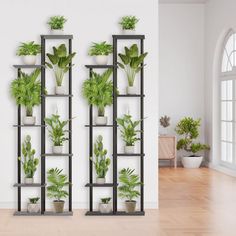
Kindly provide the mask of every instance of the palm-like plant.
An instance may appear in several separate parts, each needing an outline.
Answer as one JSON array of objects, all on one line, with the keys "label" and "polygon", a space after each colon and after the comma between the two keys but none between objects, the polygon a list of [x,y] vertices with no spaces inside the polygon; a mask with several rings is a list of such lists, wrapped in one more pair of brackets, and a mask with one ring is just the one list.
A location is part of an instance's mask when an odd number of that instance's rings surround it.
[{"label": "palm-like plant", "polygon": [[119,23],[122,27],[123,30],[135,30],[136,25],[139,20],[139,19],[136,18],[136,16],[124,16]]},{"label": "palm-like plant", "polygon": [[36,56],[36,55],[41,53],[41,46],[38,44],[34,43],[34,41],[29,42],[21,43],[21,44],[18,49],[17,51],[17,55],[20,56],[28,56],[26,55]]},{"label": "palm-like plant", "polygon": [[106,43],[106,41],[104,41],[100,43],[92,43],[94,44],[90,47],[89,54],[91,56],[106,55],[106,56],[112,53],[113,52],[113,48],[112,45]]}]

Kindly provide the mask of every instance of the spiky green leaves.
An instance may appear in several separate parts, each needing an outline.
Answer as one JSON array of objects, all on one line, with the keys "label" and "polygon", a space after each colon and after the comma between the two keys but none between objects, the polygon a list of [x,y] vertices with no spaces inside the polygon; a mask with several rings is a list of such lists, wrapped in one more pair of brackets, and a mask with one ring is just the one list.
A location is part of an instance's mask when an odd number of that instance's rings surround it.
[{"label": "spiky green leaves", "polygon": [[48,22],[48,26],[49,24],[52,30],[54,29],[55,30],[59,30],[64,28],[64,25],[67,20],[64,16],[54,16],[50,17],[50,18]]},{"label": "spiky green leaves", "polygon": [[135,30],[136,25],[139,20],[139,19],[136,18],[136,16],[124,16],[119,23],[122,27],[123,30]]},{"label": "spiky green leaves", "polygon": [[34,43],[34,41],[29,42],[21,43],[21,44],[18,49],[17,51],[17,55],[19,56],[23,56],[32,55],[36,56],[36,55],[41,53],[41,46],[38,44]]},{"label": "spiky green leaves", "polygon": [[100,43],[93,43],[91,47],[90,46],[89,54],[90,56],[107,55],[111,54],[113,52],[113,48],[112,45],[106,43],[106,41],[104,41]]}]

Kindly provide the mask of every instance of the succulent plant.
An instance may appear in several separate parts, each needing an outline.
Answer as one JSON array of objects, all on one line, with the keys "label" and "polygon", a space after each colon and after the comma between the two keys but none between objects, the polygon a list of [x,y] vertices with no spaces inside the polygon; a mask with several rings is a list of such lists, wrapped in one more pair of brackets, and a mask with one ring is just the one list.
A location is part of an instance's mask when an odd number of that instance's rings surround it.
[{"label": "succulent plant", "polygon": [[162,116],[159,121],[160,121],[160,125],[165,128],[168,128],[166,127],[170,126],[170,117],[169,117],[165,115],[166,116]]}]

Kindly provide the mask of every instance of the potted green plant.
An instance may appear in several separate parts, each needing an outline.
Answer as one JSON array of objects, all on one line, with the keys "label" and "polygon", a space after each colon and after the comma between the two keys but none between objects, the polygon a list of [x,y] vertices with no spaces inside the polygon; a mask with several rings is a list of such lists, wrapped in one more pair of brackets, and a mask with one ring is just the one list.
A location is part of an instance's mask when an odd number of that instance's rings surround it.
[{"label": "potted green plant", "polygon": [[94,152],[95,158],[91,157],[91,159],[93,162],[97,176],[96,181],[96,183],[100,184],[104,184],[106,181],[106,179],[105,179],[110,163],[110,158],[107,157],[107,151],[103,146],[103,137],[100,135],[99,135],[94,145]]},{"label": "potted green plant", "polygon": [[139,179],[139,176],[135,174],[134,173],[135,170],[133,168],[133,170],[129,168],[123,168],[119,173],[119,180],[120,184],[118,188],[119,192],[119,197],[123,199],[126,199],[125,203],[126,211],[127,213],[131,213],[135,211],[136,206],[136,202],[134,199],[141,195],[140,194],[140,193],[136,188],[142,184]]},{"label": "potted green plant", "polygon": [[65,89],[62,83],[65,75],[71,67],[72,65],[72,60],[76,53],[68,53],[65,44],[62,44],[58,47],[53,47],[53,54],[48,53],[46,54],[51,63],[47,62],[46,63],[47,66],[51,69],[53,69],[55,75],[56,81],[55,93],[59,95],[64,94],[65,94]]},{"label": "potted green plant", "polygon": [[82,93],[83,91],[83,96],[87,99],[89,104],[92,105],[96,106],[98,109],[98,115],[95,120],[96,125],[106,125],[107,123],[107,118],[105,115],[105,107],[108,106],[112,105],[113,101],[113,83],[109,78],[112,73],[112,69],[107,69],[106,71],[101,74],[96,73],[92,71],[89,79],[85,80],[83,84]]},{"label": "potted green plant", "polygon": [[107,65],[108,61],[108,55],[112,53],[113,52],[113,48],[112,45],[108,44],[105,40],[104,42],[98,43],[93,43],[89,50],[89,54],[90,56],[94,56],[96,64],[101,65]]},{"label": "potted green plant", "polygon": [[141,139],[137,137],[137,136],[140,131],[140,130],[137,129],[137,126],[140,124],[141,120],[134,121],[133,122],[132,117],[130,114],[126,114],[121,118],[117,118],[117,124],[119,125],[121,134],[122,137],[124,142],[125,142],[124,151],[126,154],[130,154],[135,153],[135,143],[139,140]]},{"label": "potted green plant", "polygon": [[40,206],[38,202],[40,198],[39,197],[35,197],[33,198],[29,198],[29,203],[27,205],[27,211],[30,213],[36,213],[40,212]]},{"label": "potted green plant", "polygon": [[120,22],[118,23],[122,26],[123,34],[129,35],[131,34],[135,34],[135,30],[137,22],[140,20],[135,17],[137,16],[125,16],[123,17],[122,17]]},{"label": "potted green plant", "polygon": [[111,198],[109,197],[105,198],[101,198],[101,202],[99,204],[99,211],[104,214],[110,213],[112,211],[112,207],[110,202]]},{"label": "potted green plant", "polygon": [[146,52],[142,54],[139,54],[139,50],[137,44],[133,44],[130,48],[126,47],[125,48],[125,53],[123,54],[119,53],[118,55],[120,58],[122,62],[123,63],[118,62],[119,67],[125,71],[127,78],[128,82],[128,86],[126,90],[127,92],[127,94],[135,94],[137,93],[136,88],[134,85],[135,78],[137,73],[139,73],[143,65],[144,58],[146,57],[148,53]]},{"label": "potted green plant", "polygon": [[68,192],[63,188],[70,184],[67,179],[68,179],[67,175],[63,174],[62,171],[63,171],[61,168],[61,170],[57,168],[52,168],[48,170],[47,174],[47,178],[49,185],[47,188],[47,196],[50,198],[54,199],[53,203],[55,212],[58,213],[62,213],[64,210],[64,205],[65,201],[61,199],[68,197]]},{"label": "potted green plant", "polygon": [[27,135],[22,145],[22,150],[23,158],[21,157],[19,157],[20,162],[21,161],[23,168],[25,176],[25,182],[26,184],[30,184],[34,183],[34,175],[37,169],[37,167],[39,163],[39,159],[34,157],[35,153],[35,149],[32,149],[31,143],[31,139],[30,135]]},{"label": "potted green plant", "polygon": [[190,155],[182,157],[182,163],[185,168],[199,168],[201,164],[203,159],[203,155],[197,155],[197,153],[205,150],[209,150],[210,149],[209,145],[205,144],[201,144],[200,142],[194,142],[199,136],[199,129],[201,125],[201,120],[199,119],[194,120],[194,119],[190,117],[186,117],[182,119],[181,119],[177,125],[175,129],[178,135],[183,136],[183,138],[179,139],[177,143],[177,150],[183,150],[190,153]]},{"label": "potted green plant", "polygon": [[17,105],[23,105],[26,109],[26,115],[23,119],[23,123],[26,125],[34,125],[36,121],[36,119],[33,115],[33,107],[39,105],[41,102],[41,84],[39,80],[37,80],[38,77],[40,73],[40,69],[36,69],[30,74],[28,74],[21,72],[19,77],[18,78],[18,79],[13,80],[11,84],[11,93],[14,98],[15,98]]},{"label": "potted green plant", "polygon": [[18,47],[17,54],[17,55],[22,57],[23,63],[27,65],[35,65],[36,63],[36,56],[41,53],[41,46],[38,44],[34,43],[34,41],[30,41],[32,42],[28,42],[20,43],[22,44]]},{"label": "potted green plant", "polygon": [[52,151],[53,153],[58,154],[62,153],[63,149],[63,143],[69,139],[64,136],[67,134],[65,133],[69,131],[65,129],[65,127],[68,123],[68,120],[62,121],[60,119],[60,115],[56,114],[52,114],[50,118],[45,118],[45,122],[48,126],[49,134],[49,138],[50,136],[52,143],[53,141]]},{"label": "potted green plant", "polygon": [[165,115],[166,116],[163,116],[159,119],[160,125],[163,129],[163,131],[162,135],[167,135],[168,131],[169,130],[167,130],[170,125],[170,117],[169,117]]},{"label": "potted green plant", "polygon": [[63,16],[54,16],[50,17],[50,18],[48,22],[49,27],[50,25],[51,32],[52,34],[57,35],[63,34],[64,26],[65,22],[66,24],[67,19]]}]

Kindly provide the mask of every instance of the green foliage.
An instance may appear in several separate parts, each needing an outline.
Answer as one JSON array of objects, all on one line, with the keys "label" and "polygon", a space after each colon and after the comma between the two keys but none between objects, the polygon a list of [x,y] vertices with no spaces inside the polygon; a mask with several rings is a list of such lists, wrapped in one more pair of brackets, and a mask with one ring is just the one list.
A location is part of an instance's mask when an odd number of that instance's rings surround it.
[{"label": "green foliage", "polygon": [[35,149],[32,149],[31,144],[31,137],[28,135],[27,135],[23,144],[22,145],[22,153],[24,158],[20,157],[19,158],[20,162],[21,161],[26,178],[33,178],[34,175],[37,169],[38,163],[39,165],[39,160],[38,158],[34,158],[35,153]]},{"label": "green foliage", "polygon": [[40,104],[41,102],[41,84],[39,80],[37,80],[37,76],[38,77],[40,73],[40,69],[36,69],[30,74],[28,74],[21,72],[19,77],[18,78],[18,79],[13,80],[11,84],[11,93],[14,98],[15,98],[17,105],[22,105],[26,107],[26,112],[27,116],[32,116],[33,111],[33,107]]},{"label": "green foliage", "polygon": [[49,132],[49,136],[51,139],[55,147],[56,146],[63,146],[64,141],[68,140],[69,139],[65,137],[66,132],[68,132],[69,131],[64,129],[68,122],[68,120],[64,121],[62,121],[60,120],[60,116],[57,114],[52,114],[51,118],[45,118],[45,122],[50,128]]},{"label": "green foliage", "polygon": [[53,48],[53,54],[48,53],[46,54],[49,59],[51,63],[47,62],[46,63],[46,64],[49,68],[54,70],[57,85],[61,87],[64,76],[72,66],[71,62],[76,53],[68,53],[65,44],[61,44],[58,48],[54,47]]},{"label": "green foliage", "polygon": [[135,30],[136,24],[136,23],[140,20],[135,17],[137,16],[124,16],[119,23],[122,27],[123,30]]},{"label": "green foliage", "polygon": [[105,178],[106,175],[110,164],[111,163],[109,158],[105,156],[107,155],[107,149],[103,149],[103,138],[100,134],[97,138],[96,142],[94,145],[94,152],[95,156],[94,160],[91,156],[91,159],[93,162],[96,172],[98,178]]},{"label": "green foliage", "polygon": [[96,73],[92,71],[90,78],[84,81],[82,90],[83,96],[87,99],[89,104],[97,106],[99,116],[104,116],[106,106],[112,105],[113,99],[113,82],[109,80],[109,78],[112,73],[112,69],[107,69],[104,73],[100,74]]},{"label": "green foliage", "polygon": [[38,197],[34,197],[36,198],[29,198],[29,202],[32,204],[37,204],[40,198]]},{"label": "green foliage", "polygon": [[120,127],[121,131],[121,135],[123,139],[127,146],[134,146],[135,142],[139,140],[141,139],[137,138],[137,134],[141,131],[136,129],[136,127],[140,124],[141,120],[133,121],[132,120],[132,116],[128,114],[126,114],[122,117],[124,118],[117,118],[117,122]]},{"label": "green foliage", "polygon": [[38,44],[34,43],[34,41],[30,41],[32,42],[21,43],[21,44],[18,49],[17,51],[17,55],[20,56],[34,55],[34,56],[41,53],[41,46]]},{"label": "green foliage", "polygon": [[135,188],[137,187],[141,185],[143,185],[142,184],[139,179],[139,176],[135,174],[134,173],[135,169],[131,170],[130,168],[123,168],[119,173],[119,182],[122,184],[118,187],[119,193],[119,197],[127,199],[129,201],[131,201],[136,198],[140,195],[140,192]]},{"label": "green foliage", "polygon": [[194,143],[194,140],[198,138],[199,136],[199,129],[201,125],[201,121],[200,119],[194,120],[194,119],[190,117],[186,117],[179,121],[179,122],[177,125],[175,131],[176,129],[177,134],[183,136],[183,138],[178,141],[177,144],[177,150],[181,150],[182,149],[188,152],[192,152],[194,154],[201,151],[210,149],[209,145],[198,143]]},{"label": "green foliage", "polygon": [[52,198],[58,201],[61,201],[62,198],[66,198],[68,196],[68,192],[64,190],[64,187],[70,184],[67,179],[68,179],[67,175],[63,174],[62,173],[63,169],[59,170],[58,168],[51,168],[47,173],[47,179],[50,184],[47,188],[47,196],[50,198]]},{"label": "green foliage", "polygon": [[48,25],[50,25],[51,29],[58,30],[59,28],[59,30],[64,28],[64,25],[67,20],[64,16],[54,16],[50,17],[50,18],[48,22]]},{"label": "green foliage", "polygon": [[112,54],[111,53],[113,52],[113,48],[112,45],[106,43],[106,41],[99,43],[92,43],[94,44],[90,47],[89,54],[91,56],[106,55]]},{"label": "green foliage", "polygon": [[125,48],[125,54],[123,54],[119,53],[118,55],[120,58],[122,62],[123,63],[118,62],[119,67],[123,69],[125,71],[128,81],[129,86],[133,86],[136,74],[140,71],[143,66],[143,62],[148,53],[146,52],[142,54],[139,55],[139,50],[137,44],[133,44],[130,48],[126,47]]},{"label": "green foliage", "polygon": [[101,198],[101,202],[104,204],[108,204],[110,202],[111,198],[109,197],[107,198]]}]

